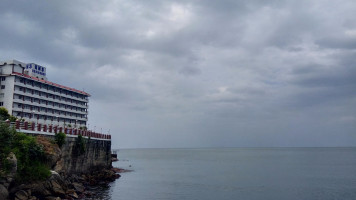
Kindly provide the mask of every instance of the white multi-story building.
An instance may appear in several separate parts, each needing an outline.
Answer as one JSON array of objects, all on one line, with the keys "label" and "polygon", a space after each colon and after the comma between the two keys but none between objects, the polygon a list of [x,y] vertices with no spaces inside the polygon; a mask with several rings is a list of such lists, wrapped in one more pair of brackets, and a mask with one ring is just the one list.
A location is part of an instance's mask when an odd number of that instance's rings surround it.
[{"label": "white multi-story building", "polygon": [[46,68],[42,66],[32,63],[24,63],[14,60],[8,61],[0,61],[0,106],[4,107],[14,116],[20,119],[24,119],[28,121],[36,122],[44,124],[65,125],[71,124],[73,126],[86,126],[88,111],[88,100],[89,94],[85,92],[51,82],[46,79]]}]

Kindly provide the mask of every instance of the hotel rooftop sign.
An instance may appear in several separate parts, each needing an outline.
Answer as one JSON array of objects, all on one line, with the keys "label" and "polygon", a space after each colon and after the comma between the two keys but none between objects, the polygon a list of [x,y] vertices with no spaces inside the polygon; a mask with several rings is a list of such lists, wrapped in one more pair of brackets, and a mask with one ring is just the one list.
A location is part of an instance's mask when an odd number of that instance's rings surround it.
[{"label": "hotel rooftop sign", "polygon": [[30,63],[26,65],[26,67],[25,71],[29,72],[28,73],[28,75],[36,77],[42,79],[40,78],[45,79],[46,79],[46,68],[42,66],[38,65],[34,63]]}]

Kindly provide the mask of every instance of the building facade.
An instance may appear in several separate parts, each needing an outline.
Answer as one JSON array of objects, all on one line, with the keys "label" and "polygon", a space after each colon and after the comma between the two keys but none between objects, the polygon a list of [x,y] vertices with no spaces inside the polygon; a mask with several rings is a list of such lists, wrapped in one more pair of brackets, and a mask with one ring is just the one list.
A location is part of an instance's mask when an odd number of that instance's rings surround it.
[{"label": "building facade", "polygon": [[0,61],[0,106],[6,108],[13,116],[27,121],[40,123],[44,124],[63,125],[71,124],[71,126],[76,127],[86,126],[88,119],[88,104],[90,95],[88,93],[48,81],[46,75],[46,68],[42,66],[32,63],[24,63],[14,60],[8,61]]}]

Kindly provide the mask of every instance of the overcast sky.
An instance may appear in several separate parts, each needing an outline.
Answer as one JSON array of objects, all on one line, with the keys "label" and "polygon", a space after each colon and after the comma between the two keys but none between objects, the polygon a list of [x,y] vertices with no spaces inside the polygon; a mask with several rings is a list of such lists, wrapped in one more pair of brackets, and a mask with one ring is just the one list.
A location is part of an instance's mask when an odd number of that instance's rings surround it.
[{"label": "overcast sky", "polygon": [[14,59],[27,63],[33,62],[46,67],[49,80],[61,84],[83,90],[91,94],[89,114],[89,128],[106,134],[110,129],[113,139],[113,148],[212,147],[301,146],[356,146],[356,0],[296,0],[290,1],[240,0],[183,0],[177,1],[157,0],[45,1],[4,1],[0,2],[0,60]]}]

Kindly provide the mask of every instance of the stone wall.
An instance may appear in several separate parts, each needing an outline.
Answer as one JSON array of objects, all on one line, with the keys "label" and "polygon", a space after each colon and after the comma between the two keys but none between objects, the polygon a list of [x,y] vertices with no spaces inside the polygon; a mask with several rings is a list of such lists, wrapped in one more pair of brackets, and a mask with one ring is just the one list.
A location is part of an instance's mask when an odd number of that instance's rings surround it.
[{"label": "stone wall", "polygon": [[[48,166],[53,170],[60,174],[65,176],[74,174],[89,173],[93,171],[104,169],[109,169],[112,167],[111,152],[111,140],[107,140],[89,139],[83,137],[85,145],[84,152],[80,153],[80,147],[77,143],[77,136],[68,135],[65,139],[66,142],[58,149],[47,150],[45,154],[53,156],[49,160]],[[55,139],[53,135],[44,135],[28,134],[37,137],[37,142],[40,142],[46,149],[56,147],[58,148],[57,145],[50,144],[46,144],[46,140],[43,144],[39,138],[46,138],[47,142]]]},{"label": "stone wall", "polygon": [[85,151],[82,153],[80,153],[79,146],[77,143],[77,138],[66,137],[66,142],[61,148],[61,159],[57,161],[56,165],[54,170],[60,173],[64,173],[67,175],[73,174],[86,173],[100,169],[107,169],[111,168],[111,141],[101,140],[85,139],[86,143],[85,144]]},{"label": "stone wall", "polygon": [[[77,137],[66,137],[66,141],[60,149],[53,151],[52,159],[50,160],[52,167],[52,169],[62,175],[67,176],[74,174],[87,173],[100,169],[111,169],[111,140],[104,140],[88,139],[84,138],[84,143],[85,145],[84,152],[80,153],[80,146],[77,142]],[[54,141],[54,136],[48,136],[41,136],[46,138]]]}]

